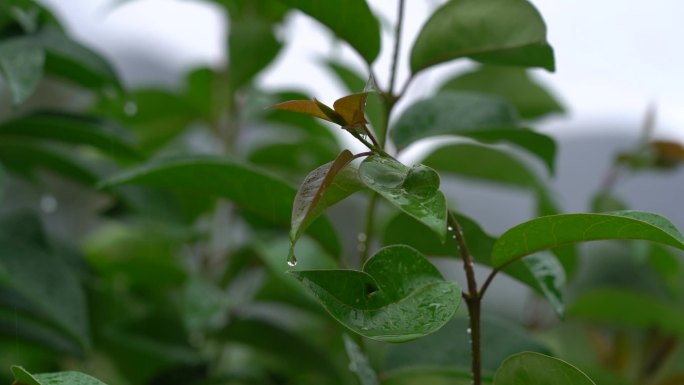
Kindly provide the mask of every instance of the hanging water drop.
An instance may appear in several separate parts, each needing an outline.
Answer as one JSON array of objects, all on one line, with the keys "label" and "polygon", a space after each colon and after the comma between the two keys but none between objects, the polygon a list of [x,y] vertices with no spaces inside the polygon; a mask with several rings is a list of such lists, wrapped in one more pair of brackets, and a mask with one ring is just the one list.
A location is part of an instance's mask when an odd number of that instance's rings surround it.
[{"label": "hanging water drop", "polygon": [[469,334],[473,333],[472,332],[471,328],[467,328],[467,333]]},{"label": "hanging water drop", "polygon": [[293,253],[289,255],[287,261],[288,266],[293,267],[295,267],[297,264],[297,259]]},{"label": "hanging water drop", "polygon": [[138,109],[138,107],[136,103],[132,101],[129,101],[125,103],[124,108],[124,113],[128,116],[133,116],[137,113]]},{"label": "hanging water drop", "polygon": [[448,228],[447,226],[448,231],[453,231],[453,227],[449,225]]}]

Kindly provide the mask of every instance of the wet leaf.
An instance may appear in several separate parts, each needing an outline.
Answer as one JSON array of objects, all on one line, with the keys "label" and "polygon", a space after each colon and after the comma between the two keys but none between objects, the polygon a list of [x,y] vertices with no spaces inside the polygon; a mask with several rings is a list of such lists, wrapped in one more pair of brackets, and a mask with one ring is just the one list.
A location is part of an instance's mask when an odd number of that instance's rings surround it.
[{"label": "wet leaf", "polygon": [[347,150],[343,150],[335,160],[317,168],[307,175],[298,190],[293,203],[292,211],[290,237],[291,242],[290,255],[292,255],[296,242],[309,225],[329,207],[361,188],[361,184],[358,180],[357,170],[352,167],[346,167],[353,158],[353,154]]},{"label": "wet leaf", "polygon": [[559,359],[541,354],[530,352],[522,352],[514,355],[505,360],[501,367],[495,373],[493,385],[545,385],[549,384],[560,385],[595,385],[595,383],[582,372],[573,366]]},{"label": "wet leaf", "polygon": [[430,66],[454,59],[466,57],[485,63],[534,67],[541,67],[550,70],[554,70],[554,61],[552,49],[546,42],[546,27],[541,16],[534,6],[525,0],[451,0],[434,12],[421,31],[415,42],[411,51],[410,61],[411,71],[415,73]]},{"label": "wet leaf", "polygon": [[684,249],[684,238],[677,228],[666,218],[653,213],[636,211],[620,211],[611,213],[593,214],[563,214],[540,217],[513,227],[504,233],[495,243],[492,254],[492,264],[496,267],[506,265],[518,259],[535,252],[579,242],[598,240],[612,240],[635,239],[645,240]]},{"label": "wet leaf", "polygon": [[359,174],[364,184],[381,195],[392,204],[406,213],[419,220],[437,234],[441,241],[446,240],[447,227],[446,200],[442,192],[438,190],[439,184],[439,177],[435,171],[423,165],[418,165],[411,168],[407,167],[395,160],[378,156],[370,156],[363,161],[359,169]]},{"label": "wet leaf", "polygon": [[340,270],[324,270],[292,271],[293,276],[298,279],[335,319],[351,330],[366,337],[382,341],[401,342],[418,338],[438,330],[453,316],[460,302],[460,288],[456,282],[444,280],[436,268],[421,254],[411,247],[399,245],[382,248],[366,262],[362,271]]},{"label": "wet leaf", "polygon": [[368,358],[352,338],[346,334],[343,335],[345,348],[350,361],[350,370],[354,372],[362,385],[379,385],[379,381],[377,375],[371,366]]}]

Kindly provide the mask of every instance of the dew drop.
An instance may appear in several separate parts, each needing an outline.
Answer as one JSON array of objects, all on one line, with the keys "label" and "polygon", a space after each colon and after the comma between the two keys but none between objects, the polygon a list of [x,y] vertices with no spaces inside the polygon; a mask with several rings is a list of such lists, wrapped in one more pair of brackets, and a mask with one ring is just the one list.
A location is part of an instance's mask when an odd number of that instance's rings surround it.
[{"label": "dew drop", "polygon": [[138,107],[136,103],[132,101],[129,101],[125,103],[124,108],[124,113],[128,116],[134,116],[138,111]]},{"label": "dew drop", "polygon": [[41,209],[44,213],[52,213],[56,211],[58,207],[58,202],[56,198],[52,195],[48,194],[44,194],[40,199],[40,200],[39,204]]},{"label": "dew drop", "polygon": [[367,239],[367,235],[364,233],[362,232],[357,235],[357,240],[360,242],[365,242]]},{"label": "dew drop", "polygon": [[288,266],[293,267],[295,267],[297,264],[297,259],[294,253],[290,253],[288,257],[287,262]]},{"label": "dew drop", "polygon": [[467,328],[467,330],[466,330],[468,334],[471,334],[472,332],[471,328]]},{"label": "dew drop", "polygon": [[452,239],[456,239],[456,235],[452,235],[451,237]]},{"label": "dew drop", "polygon": [[451,226],[449,226],[447,227],[448,231],[453,231],[453,227]]}]

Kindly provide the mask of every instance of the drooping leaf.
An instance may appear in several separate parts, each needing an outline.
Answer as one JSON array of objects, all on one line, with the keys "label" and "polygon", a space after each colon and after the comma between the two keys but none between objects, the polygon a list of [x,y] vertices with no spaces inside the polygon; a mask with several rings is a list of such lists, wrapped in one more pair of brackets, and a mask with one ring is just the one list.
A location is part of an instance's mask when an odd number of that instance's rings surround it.
[{"label": "drooping leaf", "polygon": [[368,63],[372,63],[380,52],[380,27],[378,21],[372,13],[365,0],[353,0],[332,4],[323,0],[280,0],[289,6],[296,8],[309,15],[333,31],[337,37],[349,43]]},{"label": "drooping leaf", "polygon": [[[286,227],[290,224],[291,205],[297,191],[286,183],[245,164],[223,158],[204,156],[193,157],[183,157],[145,165],[114,176],[102,182],[100,186],[106,188],[131,184],[199,192],[204,194],[223,197],[229,199],[242,208],[273,224]],[[321,218],[310,226],[310,234],[335,255],[339,255],[340,245],[334,230],[326,218]]]},{"label": "drooping leaf", "polygon": [[[564,308],[563,303],[562,289],[565,283],[565,270],[556,257],[547,253],[543,255],[533,254],[523,259],[524,264],[513,264],[505,268],[503,272],[513,278],[525,284],[550,301],[558,315],[562,317]],[[436,235],[416,220],[405,214],[399,214],[390,220],[383,232],[384,236],[382,240],[383,245],[400,244],[405,244],[415,248],[422,253],[429,256],[446,256],[460,258],[461,256],[456,240],[449,238],[442,244]],[[475,221],[461,214],[453,213],[460,225],[468,244],[469,251],[477,263],[487,266],[491,266],[491,252],[496,239],[485,232]]]},{"label": "drooping leaf", "polygon": [[414,249],[403,245],[396,245],[382,248],[368,260],[361,271],[341,270],[315,270],[291,272],[309,291],[335,319],[351,330],[366,337],[378,340],[392,342],[402,342],[421,337],[437,330],[451,319],[460,302],[460,288],[456,282],[444,280],[436,268],[421,254]]},{"label": "drooping leaf", "polygon": [[27,141],[11,140],[8,138],[0,142],[0,160],[7,170],[30,178],[34,178],[36,170],[47,170],[75,181],[86,185],[91,186],[98,180],[98,177],[90,168],[65,154],[55,151],[49,149],[44,146]]},{"label": "drooping leaf", "polygon": [[100,92],[104,88],[109,88],[117,92],[122,90],[122,86],[115,71],[106,59],[94,51],[84,46],[72,39],[57,28],[50,26],[46,26],[38,32],[35,38],[46,53],[45,72],[59,76],[84,87]]},{"label": "drooping leaf", "polygon": [[343,337],[346,351],[350,361],[350,370],[354,372],[362,385],[379,385],[379,381],[377,375],[371,366],[368,358],[352,338],[345,333]]},{"label": "drooping leaf", "polygon": [[485,93],[500,96],[514,106],[521,117],[527,119],[534,119],[554,113],[562,113],[564,109],[560,103],[551,93],[532,78],[525,69],[484,65],[470,72],[459,74],[444,83],[441,88],[442,91],[464,91]]},{"label": "drooping leaf", "polygon": [[95,378],[80,372],[71,371],[67,371],[51,373],[32,374],[22,367],[18,366],[12,366],[11,370],[14,376],[16,385],[61,385],[65,384],[74,385],[105,385],[104,383]]},{"label": "drooping leaf", "polygon": [[496,267],[506,265],[518,259],[535,252],[579,242],[598,240],[619,240],[636,239],[645,240],[684,249],[684,237],[668,219],[656,214],[637,211],[619,211],[610,213],[594,214],[563,214],[540,217],[513,227],[504,233],[495,243],[492,254],[492,264]]},{"label": "drooping leaf", "polygon": [[418,165],[410,168],[393,159],[376,156],[370,156],[363,161],[359,169],[359,174],[363,183],[371,189],[377,192],[395,206],[424,224],[437,234],[441,241],[446,240],[447,226],[446,200],[443,193],[439,189],[439,175],[429,167]]},{"label": "drooping leaf", "polygon": [[514,355],[505,360],[501,367],[495,373],[493,385],[545,385],[549,384],[560,385],[597,385],[577,368],[559,359],[541,354],[530,352],[522,352]]},{"label": "drooping leaf", "polygon": [[293,100],[280,103],[271,106],[268,108],[290,111],[308,115],[331,122],[335,122],[336,117],[332,116],[329,116],[329,111],[322,109],[320,103],[315,100]]},{"label": "drooping leaf", "polygon": [[365,113],[366,103],[368,96],[368,92],[359,92],[341,98],[335,101],[333,107],[336,112],[342,117],[346,124],[343,126],[346,128],[352,128],[367,124],[368,123],[365,118]]},{"label": "drooping leaf", "polygon": [[602,288],[589,291],[578,298],[569,306],[568,316],[603,324],[643,329],[650,329],[654,328],[664,332],[674,334],[680,338],[684,338],[684,312],[676,304],[631,290],[608,288]]},{"label": "drooping leaf", "polygon": [[453,92],[446,92],[436,96],[417,102],[406,110],[400,117],[390,132],[391,137],[396,146],[401,149],[419,139],[431,136],[440,135],[459,134],[460,132],[498,128],[515,127],[517,123],[517,117],[514,109],[504,100],[498,97],[475,93]]},{"label": "drooping leaf", "polygon": [[354,128],[368,123],[365,118],[365,109],[368,92],[361,92],[348,95],[336,100],[331,108],[315,99],[311,100],[293,100],[279,103],[268,108],[285,110],[304,114],[312,116],[335,123],[346,129]]},{"label": "drooping leaf", "polygon": [[467,57],[486,63],[546,68],[550,70],[554,70],[554,61],[552,49],[546,41],[546,27],[541,16],[534,6],[525,0],[451,0],[434,12],[421,31],[412,48],[410,61],[411,69],[414,73],[430,66],[461,57]]},{"label": "drooping leaf", "polygon": [[43,72],[43,65],[45,58],[45,54],[41,47],[34,39],[27,37],[19,37],[0,41],[0,75],[2,75],[11,93],[13,105],[18,106],[31,96],[42,78]]},{"label": "drooping leaf", "polygon": [[74,144],[90,145],[105,153],[117,158],[128,160],[138,160],[142,158],[129,139],[125,138],[129,134],[126,130],[107,120],[78,115],[59,113],[35,113],[0,123],[0,137],[13,137],[43,140],[50,140]]},{"label": "drooping leaf", "polygon": [[361,188],[361,184],[358,180],[358,172],[355,168],[347,167],[349,163],[354,157],[350,151],[343,150],[336,159],[317,168],[307,175],[298,190],[293,203],[292,210],[290,237],[291,243],[290,258],[294,258],[294,246],[299,238],[309,225],[329,207]]},{"label": "drooping leaf", "polygon": [[[469,319],[456,316],[437,332],[417,340],[398,345],[391,345],[387,347],[384,364],[385,375],[392,377],[411,370],[421,369],[425,371],[453,370],[469,373],[471,365],[470,336],[468,332],[469,324]],[[522,328],[509,320],[486,317],[482,317],[482,367],[484,376],[491,376],[509,355],[522,351],[534,351],[544,353],[548,352],[547,348]]]},{"label": "drooping leaf", "polygon": [[233,18],[230,23],[229,48],[229,82],[231,89],[237,89],[249,83],[253,78],[257,74],[273,61],[281,49],[282,45],[275,37],[272,24],[268,21],[256,16],[250,16],[241,18]]}]

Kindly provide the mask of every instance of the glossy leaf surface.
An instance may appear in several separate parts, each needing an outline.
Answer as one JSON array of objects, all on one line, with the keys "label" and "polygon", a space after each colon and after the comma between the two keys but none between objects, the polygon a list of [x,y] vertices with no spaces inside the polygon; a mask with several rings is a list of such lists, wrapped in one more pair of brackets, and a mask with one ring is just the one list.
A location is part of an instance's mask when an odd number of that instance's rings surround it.
[{"label": "glossy leaf surface", "polygon": [[32,374],[20,366],[12,366],[11,370],[14,376],[17,385],[62,385],[66,384],[73,385],[105,385],[104,383],[93,377],[79,372],[71,371],[67,371],[52,373]]},{"label": "glossy leaf surface", "polygon": [[290,237],[291,243],[291,255],[295,244],[305,229],[329,207],[361,188],[356,168],[347,167],[353,156],[348,150],[343,150],[335,160],[317,168],[307,175],[298,190],[293,203],[292,211]]},{"label": "glossy leaf surface", "polygon": [[595,383],[582,372],[573,366],[559,359],[541,354],[530,352],[523,352],[512,356],[507,359],[497,371],[495,375],[493,385],[545,385],[549,384],[560,385],[595,385]]},{"label": "glossy leaf surface", "polygon": [[417,165],[411,168],[407,167],[395,160],[378,156],[370,156],[363,161],[359,169],[361,180],[364,184],[381,195],[395,206],[418,220],[427,226],[438,235],[442,242],[446,239],[447,226],[446,201],[443,193],[439,189],[439,176],[434,170],[422,165]]},{"label": "glossy leaf surface", "polygon": [[17,106],[24,102],[27,98],[31,96],[41,80],[43,73],[43,65],[45,58],[44,52],[39,45],[33,39],[27,38],[16,38],[0,41],[0,76],[3,76],[12,96],[12,103]]},{"label": "glossy leaf surface", "polygon": [[522,257],[541,250],[549,249],[574,243],[598,240],[623,239],[640,239],[672,246],[684,250],[684,237],[668,219],[656,214],[637,211],[619,211],[610,213],[596,214],[562,214],[537,218],[514,227],[504,233],[495,244],[492,253],[492,265],[497,266],[502,266]]},{"label": "glossy leaf surface", "polygon": [[471,71],[457,75],[444,83],[441,88],[442,91],[461,91],[478,92],[500,96],[514,106],[521,117],[527,119],[532,119],[555,113],[562,113],[564,109],[558,100],[546,89],[531,77],[526,69],[485,65]]},{"label": "glossy leaf surface", "polygon": [[460,302],[460,288],[456,282],[444,280],[436,268],[421,254],[409,246],[396,245],[382,248],[368,260],[361,271],[341,270],[315,270],[291,272],[323,306],[332,316],[349,329],[368,338],[391,342],[401,342],[418,338],[438,330],[452,317]]},{"label": "glossy leaf surface", "polygon": [[415,141],[429,136],[455,134],[465,131],[512,127],[517,124],[517,118],[515,110],[504,100],[498,97],[475,93],[453,92],[446,92],[436,96],[417,102],[407,109],[400,117],[390,133],[392,139],[398,148],[403,148]]},{"label": "glossy leaf surface", "polygon": [[336,36],[350,44],[368,63],[372,63],[380,52],[380,27],[377,20],[364,0],[351,0],[340,3],[331,4],[324,0],[280,0],[285,4],[298,9],[314,18],[334,32]]},{"label": "glossy leaf surface", "polygon": [[553,52],[546,42],[546,28],[541,16],[531,3],[525,0],[451,0],[436,11],[427,22],[417,38],[411,51],[410,62],[411,69],[414,73],[430,66],[461,57],[469,57],[485,63],[539,67],[554,70]]},{"label": "glossy leaf surface", "polygon": [[[295,197],[296,190],[284,182],[249,166],[223,158],[198,156],[196,157],[184,157],[146,165],[116,175],[102,182],[101,187],[112,187],[129,184],[176,189],[223,197],[229,199],[244,209],[257,215],[268,222],[285,227],[289,226],[291,215],[291,205]],[[311,225],[310,234],[336,256],[339,252],[340,246],[333,228],[324,217],[317,222]]]}]

